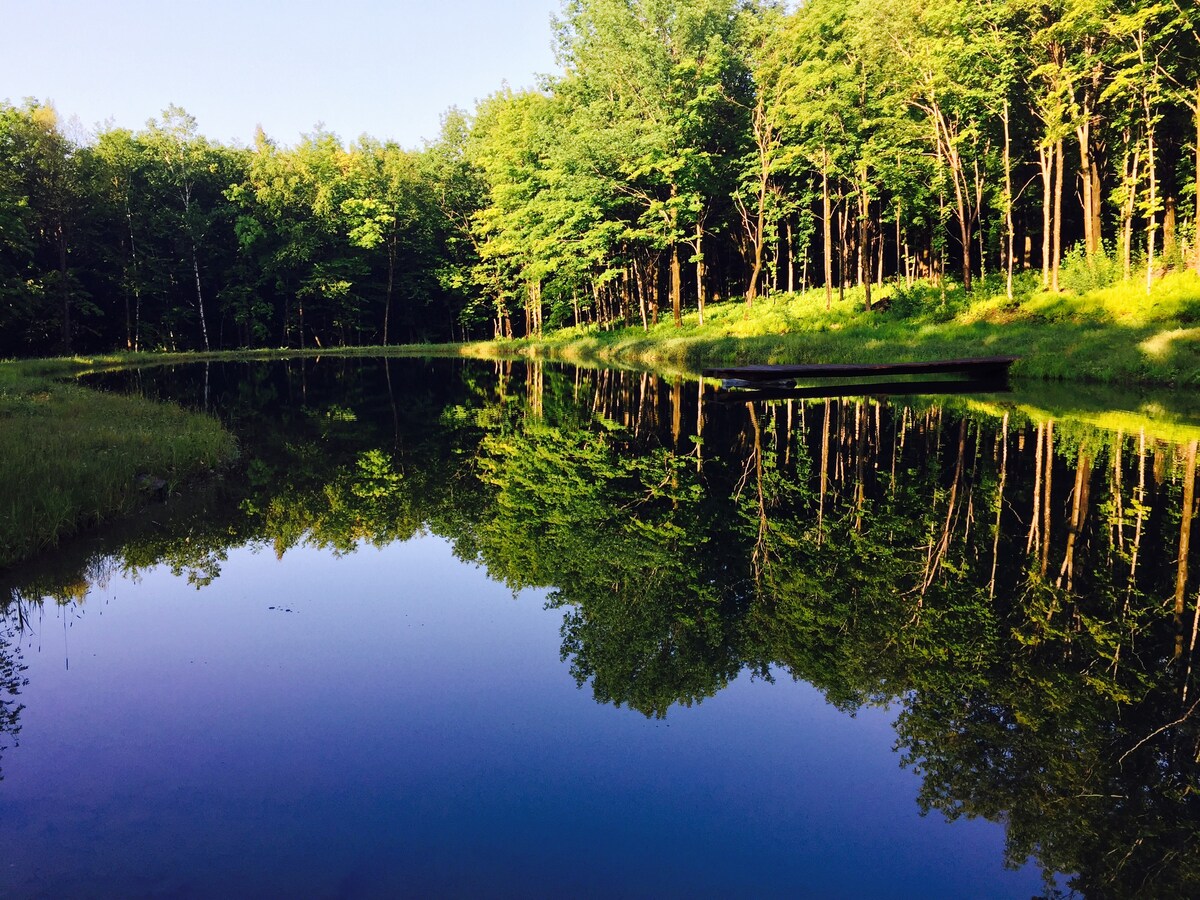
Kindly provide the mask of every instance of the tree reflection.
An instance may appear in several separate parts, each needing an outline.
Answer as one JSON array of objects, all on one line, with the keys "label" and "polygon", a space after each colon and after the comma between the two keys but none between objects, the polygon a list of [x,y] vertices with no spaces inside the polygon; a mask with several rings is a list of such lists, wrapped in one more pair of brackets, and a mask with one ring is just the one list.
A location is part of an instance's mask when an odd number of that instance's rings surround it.
[{"label": "tree reflection", "polygon": [[[19,699],[21,689],[28,683],[23,673],[25,668],[16,634],[18,627],[6,613],[0,617],[0,762],[2,762],[3,752],[16,743],[20,728],[20,716],[24,708]],[[3,780],[3,770],[0,766],[0,780]]]},{"label": "tree reflection", "polygon": [[[499,362],[455,367],[456,378],[431,377],[428,362],[305,370],[246,382],[214,376],[212,389],[247,448],[247,470],[196,510],[172,513],[98,552],[115,568],[132,573],[163,562],[201,587],[218,576],[227,548],[256,542],[282,555],[301,544],[347,553],[429,531],[450,538],[460,558],[481,563],[511,588],[550,587],[550,605],[563,611],[562,658],[598,700],[659,717],[712,696],[741,673],[809,681],[840,709],[895,704],[900,759],[922,775],[921,809],[1005,821],[1012,865],[1034,856],[1048,873],[1075,873],[1073,884],[1090,896],[1179,896],[1199,894],[1200,700],[1194,666],[1200,618],[1194,542],[1196,443],[1169,444],[1144,430],[1111,433],[1078,421],[1026,415],[1014,407],[857,399],[721,405],[658,376]],[[20,596],[55,596],[87,580],[94,550],[57,577],[19,587]]]}]

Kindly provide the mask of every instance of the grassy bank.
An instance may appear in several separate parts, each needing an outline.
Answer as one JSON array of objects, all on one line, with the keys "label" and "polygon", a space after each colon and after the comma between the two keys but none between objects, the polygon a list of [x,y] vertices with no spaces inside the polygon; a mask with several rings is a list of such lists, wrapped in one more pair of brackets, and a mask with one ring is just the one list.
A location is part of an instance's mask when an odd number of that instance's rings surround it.
[{"label": "grassy bank", "polygon": [[33,554],[80,529],[136,508],[152,490],[169,489],[182,481],[214,469],[233,458],[237,448],[232,436],[214,419],[167,404],[93,391],[64,380],[81,365],[73,360],[36,360],[0,363],[0,569]]},{"label": "grassy bank", "polygon": [[695,371],[706,366],[759,363],[882,362],[999,355],[1020,356],[1013,376],[1083,382],[1190,387],[1200,385],[1200,278],[1189,272],[1172,274],[1158,281],[1149,295],[1142,283],[1125,283],[1094,290],[1053,294],[1037,291],[1028,285],[1010,302],[995,279],[969,296],[956,286],[944,292],[930,285],[876,290],[873,300],[883,300],[887,310],[866,312],[861,290],[850,290],[827,310],[823,289],[759,300],[751,309],[742,300],[708,305],[703,326],[692,310],[678,329],[668,318],[645,331],[639,326],[612,331],[566,328],[536,340],[490,342],[466,347],[463,352],[482,355],[515,354],[580,362],[605,362]]}]

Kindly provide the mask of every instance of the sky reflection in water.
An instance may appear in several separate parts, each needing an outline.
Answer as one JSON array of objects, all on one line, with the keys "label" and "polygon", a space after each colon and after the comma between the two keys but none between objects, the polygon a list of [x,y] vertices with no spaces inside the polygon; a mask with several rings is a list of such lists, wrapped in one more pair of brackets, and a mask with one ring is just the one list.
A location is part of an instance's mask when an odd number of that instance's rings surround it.
[{"label": "sky reflection in water", "polygon": [[545,610],[541,591],[512,592],[454,557],[442,539],[427,537],[338,559],[323,551],[299,548],[278,562],[268,550],[236,549],[213,584],[198,591],[160,567],[134,583],[116,576],[77,609],[47,608],[22,643],[29,668],[20,748],[8,751],[0,794],[0,828],[9,849],[0,884],[6,894],[284,894],[308,896],[471,894],[930,896],[1019,897],[1038,891],[1037,872],[1006,873],[1001,866],[1000,827],[919,817],[913,795],[917,778],[897,766],[889,712],[865,709],[855,719],[834,711],[812,688],[784,677],[773,685],[744,675],[719,695],[661,720],[598,704],[575,685],[559,658],[560,611]]}]

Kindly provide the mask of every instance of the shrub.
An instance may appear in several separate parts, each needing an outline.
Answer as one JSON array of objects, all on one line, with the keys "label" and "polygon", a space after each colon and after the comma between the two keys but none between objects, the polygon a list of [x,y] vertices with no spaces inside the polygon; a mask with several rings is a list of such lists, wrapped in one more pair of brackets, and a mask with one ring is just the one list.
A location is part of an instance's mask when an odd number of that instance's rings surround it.
[{"label": "shrub", "polygon": [[1098,254],[1088,257],[1081,242],[1071,248],[1063,259],[1059,277],[1061,287],[1077,295],[1081,295],[1110,286],[1121,280],[1123,276],[1121,264],[1103,247]]},{"label": "shrub", "polygon": [[890,297],[889,313],[893,318],[937,324],[951,321],[971,306],[973,296],[966,293],[962,286],[947,279],[944,289],[935,284],[920,281],[909,287],[898,285]]}]

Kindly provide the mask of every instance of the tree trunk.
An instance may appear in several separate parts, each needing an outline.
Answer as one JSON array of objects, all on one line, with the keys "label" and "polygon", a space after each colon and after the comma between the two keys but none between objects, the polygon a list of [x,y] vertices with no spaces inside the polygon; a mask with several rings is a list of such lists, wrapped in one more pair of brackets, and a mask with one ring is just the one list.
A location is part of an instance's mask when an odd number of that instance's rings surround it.
[{"label": "tree trunk", "polygon": [[535,279],[530,281],[528,290],[530,307],[532,322],[533,333],[540,337],[543,331],[542,287],[540,281]]},{"label": "tree trunk", "polygon": [[1037,426],[1035,449],[1035,477],[1032,495],[1032,506],[1026,550],[1027,555],[1032,555],[1035,549],[1039,544],[1041,521],[1041,504],[1042,494],[1041,483],[1043,472],[1044,424],[1040,423]]},{"label": "tree trunk", "polygon": [[1138,487],[1134,493],[1135,502],[1134,506],[1137,511],[1134,536],[1130,556],[1129,578],[1127,587],[1126,606],[1131,598],[1136,582],[1136,575],[1138,564],[1145,516],[1146,474],[1146,437],[1144,427],[1139,433],[1138,469],[1139,473],[1139,480]]},{"label": "tree trunk", "polygon": [[1045,437],[1046,446],[1044,455],[1045,469],[1043,480],[1043,499],[1042,504],[1043,522],[1040,573],[1044,578],[1047,571],[1051,539],[1052,521],[1052,493],[1054,450],[1054,420],[1047,422]]},{"label": "tree trunk", "polygon": [[1147,172],[1149,184],[1149,193],[1147,215],[1147,251],[1146,274],[1146,292],[1150,293],[1153,283],[1157,220],[1156,216],[1157,206],[1156,143],[1148,96],[1145,101],[1148,131],[1147,138]]},{"label": "tree trunk", "polygon": [[1091,140],[1092,120],[1089,100],[1085,97],[1081,118],[1076,130],[1080,153],[1080,195],[1083,211],[1085,252],[1089,258],[1094,256],[1100,251],[1101,241],[1099,230],[1099,172],[1092,155]]},{"label": "tree trunk", "polygon": [[986,227],[984,222],[981,217],[976,229],[976,239],[980,255],[979,278],[981,281],[986,279],[987,273],[986,250]]},{"label": "tree trunk", "polygon": [[[206,352],[210,349],[204,308],[196,247],[194,238],[191,243],[191,248],[197,303],[201,327],[204,348]],[[301,306],[301,317],[303,314]]]},{"label": "tree trunk", "polygon": [[746,296],[747,305],[751,307],[758,294],[758,289],[763,263],[765,219],[765,191],[761,191],[759,199],[755,222],[751,236],[753,247],[753,261]]},{"label": "tree trunk", "polygon": [[649,326],[647,307],[647,301],[644,282],[640,276],[639,268],[635,259],[631,264],[633,272],[634,290],[638,293],[639,309],[640,315],[644,331],[649,331]]},{"label": "tree trunk", "polygon": [[885,275],[884,268],[885,241],[880,228],[880,232],[874,239],[876,261],[876,279],[875,284],[882,288]]},{"label": "tree trunk", "polygon": [[747,305],[751,305],[758,296],[760,278],[762,273],[766,230],[767,200],[770,189],[770,176],[772,164],[772,150],[775,143],[775,131],[770,123],[765,104],[765,94],[760,91],[751,118],[751,125],[755,141],[758,161],[756,210],[753,223],[748,221],[748,215],[743,206],[742,213],[748,235],[753,245],[753,260],[751,274],[746,295]]},{"label": "tree trunk", "polygon": [[644,278],[643,283],[649,305],[651,326],[656,326],[659,322],[659,305],[658,301],[660,281],[659,269],[657,257],[647,261],[643,271]]},{"label": "tree trunk", "polygon": [[972,273],[970,257],[971,253],[971,225],[965,205],[965,198],[959,185],[955,179],[956,208],[960,229],[960,239],[963,248],[962,263],[962,275],[964,289],[969,293],[972,289],[972,283],[971,279]]},{"label": "tree trunk", "polygon": [[[994,600],[996,586],[1002,518],[1004,506],[1004,496],[1007,473],[1008,441],[1009,413],[1005,412],[1001,428],[1001,434],[1002,454],[996,498],[996,518],[994,531],[993,554],[993,561],[989,585],[989,598]],[[1007,133],[1007,103],[1005,121]]]},{"label": "tree trunk", "polygon": [[1092,202],[1091,206],[1092,218],[1092,232],[1095,245],[1095,253],[1102,253],[1104,249],[1103,236],[1101,166],[1093,156],[1091,171],[1091,182]]},{"label": "tree trunk", "polygon": [[126,350],[131,352],[133,348],[132,327],[132,315],[130,306],[128,286],[123,292]]},{"label": "tree trunk", "polygon": [[1052,206],[1053,202],[1052,186],[1053,182],[1053,154],[1048,146],[1039,145],[1038,150],[1040,171],[1043,188],[1043,202],[1042,206],[1043,218],[1042,253],[1042,288],[1048,290],[1051,285],[1051,247],[1053,224]]},{"label": "tree trunk", "polygon": [[1094,140],[1093,123],[1099,120],[1094,111],[1102,90],[1102,66],[1095,63],[1097,57],[1093,37],[1086,39],[1084,51],[1089,69],[1083,84],[1083,94],[1080,103],[1080,116],[1076,131],[1080,147],[1081,202],[1083,206],[1086,254],[1090,259],[1103,251],[1102,228],[1102,195],[1101,172]]},{"label": "tree trunk", "polygon": [[681,267],[677,243],[672,245],[672,254],[670,267],[671,289],[671,299],[674,323],[676,327],[682,326],[682,280]]},{"label": "tree trunk", "polygon": [[1090,258],[1095,252],[1092,231],[1092,216],[1091,163],[1089,149],[1088,134],[1090,130],[1090,124],[1087,120],[1085,111],[1085,116],[1082,122],[1076,129],[1076,133],[1079,144],[1080,160],[1080,198],[1083,209],[1084,241],[1086,255]]},{"label": "tree trunk", "polygon": [[[195,233],[190,213],[191,205],[191,182],[185,179],[180,189],[183,206],[184,224],[189,240],[194,277],[198,312],[201,326],[203,345],[206,352],[210,349],[201,286]],[[303,342],[303,308],[301,304],[301,345]]]},{"label": "tree trunk", "polygon": [[383,327],[383,345],[387,346],[389,342],[389,321],[393,295],[398,236],[394,230],[389,240],[388,255],[388,272],[385,296],[385,303]]},{"label": "tree trunk", "polygon": [[1175,612],[1174,619],[1176,630],[1175,659],[1180,658],[1183,648],[1183,617],[1185,609],[1191,527],[1195,510],[1195,492],[1197,449],[1197,441],[1193,440],[1188,444],[1183,487],[1183,500],[1181,510],[1181,525],[1178,549],[1177,576],[1175,596]]},{"label": "tree trunk", "polygon": [[931,120],[935,127],[935,145],[939,160],[948,167],[955,195],[955,215],[958,220],[962,250],[962,277],[964,289],[968,292],[972,291],[971,245],[973,214],[967,205],[965,168],[956,141],[957,125],[948,120],[938,104],[934,102],[931,107]]},{"label": "tree trunk", "polygon": [[1059,138],[1055,146],[1055,172],[1054,205],[1053,240],[1051,266],[1051,288],[1055,293],[1059,292],[1059,274],[1062,255],[1062,211],[1063,189],[1064,147],[1063,139]]},{"label": "tree trunk", "polygon": [[794,255],[793,234],[792,219],[789,215],[785,221],[786,234],[787,272],[787,290],[790,295],[795,292],[795,276]]},{"label": "tree trunk", "polygon": [[1057,584],[1061,588],[1065,585],[1068,594],[1074,590],[1075,553],[1087,514],[1092,461],[1087,452],[1081,448],[1078,452],[1075,483],[1072,495],[1071,516],[1069,523],[1067,541],[1064,557]]},{"label": "tree trunk", "polygon": [[594,279],[591,284],[593,299],[593,305],[596,322],[601,331],[605,330],[605,325],[600,287]]},{"label": "tree trunk", "polygon": [[872,308],[871,299],[871,285],[872,281],[870,248],[871,234],[869,213],[870,209],[870,203],[867,185],[865,179],[860,185],[859,207],[860,215],[860,227],[859,252],[860,268],[859,273],[864,292],[865,311],[870,312]]},{"label": "tree trunk", "polygon": [[832,258],[832,217],[828,173],[829,162],[828,151],[823,148],[822,181],[823,213],[824,272],[825,282],[826,306],[827,311],[831,308],[832,298],[833,265]]},{"label": "tree trunk", "polygon": [[1177,248],[1176,221],[1176,199],[1172,196],[1167,196],[1165,200],[1163,221],[1162,225],[1163,237],[1162,242],[1164,258],[1169,259]]},{"label": "tree trunk", "polygon": [[1004,103],[1002,118],[1004,129],[1004,143],[1003,160],[1005,183],[1004,208],[1005,213],[1006,241],[1005,265],[1006,271],[1006,297],[1011,302],[1014,297],[1013,271],[1014,241],[1013,204],[1012,171],[1009,106],[1007,98]]},{"label": "tree trunk", "polygon": [[823,521],[828,482],[829,448],[831,409],[833,401],[827,399],[825,403],[824,418],[822,432],[821,467],[818,519],[818,528],[817,543],[818,547],[822,546],[824,537]]},{"label": "tree trunk", "polygon": [[1198,80],[1195,89],[1193,113],[1195,125],[1195,216],[1193,222],[1193,265],[1196,273],[1200,275],[1200,80]]},{"label": "tree trunk", "polygon": [[126,317],[127,349],[135,352],[140,349],[140,277],[131,210],[127,193],[125,199],[125,207],[129,237],[131,278],[135,304],[132,329],[130,326],[128,308]]},{"label": "tree trunk", "polygon": [[58,284],[60,300],[62,307],[62,342],[64,351],[68,354],[71,352],[72,344],[71,299],[68,280],[67,247],[66,229],[61,220],[56,225],[56,238],[58,261]]},{"label": "tree trunk", "polygon": [[781,244],[781,238],[777,233],[775,241],[772,241],[770,259],[764,263],[768,268],[770,273],[769,294],[772,298],[779,292],[779,281],[781,266],[780,262]]},{"label": "tree trunk", "polygon": [[[944,305],[946,293],[945,277],[947,264],[946,259],[946,241],[943,234],[936,263],[937,273],[937,282],[941,293],[941,297]],[[939,223],[945,221],[946,204],[944,194],[939,191]]]},{"label": "tree trunk", "polygon": [[1123,278],[1128,281],[1132,275],[1132,256],[1133,220],[1136,207],[1137,185],[1139,178],[1140,157],[1141,147],[1127,149],[1122,166],[1123,185],[1122,222],[1122,246]]},{"label": "tree trunk", "polygon": [[847,205],[839,189],[838,218],[839,227],[838,276],[839,302],[845,300],[845,286],[847,278],[847,257],[849,252],[847,235],[848,221],[848,214]]}]

